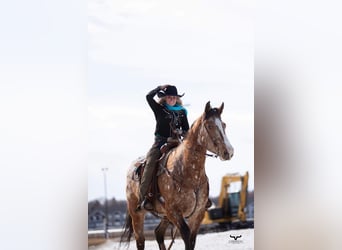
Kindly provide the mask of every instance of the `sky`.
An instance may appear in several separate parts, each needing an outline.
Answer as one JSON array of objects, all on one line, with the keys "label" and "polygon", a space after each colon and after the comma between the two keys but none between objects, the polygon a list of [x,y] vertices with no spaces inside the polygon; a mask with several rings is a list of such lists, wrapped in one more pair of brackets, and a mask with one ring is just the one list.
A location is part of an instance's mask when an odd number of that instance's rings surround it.
[{"label": "sky", "polygon": [[[254,189],[254,33],[253,21],[254,1],[247,0],[239,1],[159,1],[155,0],[145,1],[130,1],[88,0],[88,94],[88,200],[105,197],[104,177],[107,179],[107,198],[125,199],[125,185],[127,169],[134,159],[145,154],[152,145],[155,122],[153,114],[145,99],[147,93],[159,85],[168,84],[176,85],[180,93],[186,93],[182,99],[188,111],[188,119],[190,124],[203,113],[206,101],[210,101],[213,107],[218,107],[223,101],[225,106],[221,119],[227,123],[226,133],[235,150],[235,154],[232,160],[223,162],[218,159],[207,157],[206,164],[206,171],[209,178],[211,196],[218,196],[222,176],[228,173],[237,173],[244,174],[247,170],[250,174],[249,191]],[[104,176],[103,168],[109,169]]]}]

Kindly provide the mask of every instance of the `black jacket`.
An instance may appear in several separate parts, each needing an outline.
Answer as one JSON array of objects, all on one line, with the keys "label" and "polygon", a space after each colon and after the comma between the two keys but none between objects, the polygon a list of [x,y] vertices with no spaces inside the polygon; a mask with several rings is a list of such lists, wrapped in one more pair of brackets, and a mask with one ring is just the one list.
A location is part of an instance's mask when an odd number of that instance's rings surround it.
[{"label": "black jacket", "polygon": [[171,126],[174,126],[175,128],[182,129],[184,135],[189,129],[189,125],[187,117],[185,110],[173,111],[169,110],[164,106],[158,103],[154,100],[154,96],[157,94],[160,89],[158,86],[156,89],[152,90],[147,94],[146,98],[149,105],[153,111],[155,116],[156,122],[155,135],[165,137],[165,138],[173,136]]}]

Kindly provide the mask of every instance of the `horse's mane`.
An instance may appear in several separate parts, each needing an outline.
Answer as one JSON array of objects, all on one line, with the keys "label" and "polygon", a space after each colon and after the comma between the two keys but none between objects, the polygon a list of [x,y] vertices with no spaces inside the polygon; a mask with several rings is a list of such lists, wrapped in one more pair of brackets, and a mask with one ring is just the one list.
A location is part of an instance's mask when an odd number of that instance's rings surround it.
[{"label": "horse's mane", "polygon": [[188,132],[190,132],[190,130],[193,134],[194,130],[196,130],[198,125],[200,124],[198,123],[203,121],[205,117],[205,113],[204,113],[199,117],[192,123]]},{"label": "horse's mane", "polygon": [[200,123],[201,122],[204,120],[205,116],[204,112],[203,114],[194,121],[191,125],[186,137],[183,139],[186,139],[189,135],[190,134],[194,134]]},{"label": "horse's mane", "polygon": [[200,115],[191,125],[189,130],[187,134],[191,133],[192,135],[195,132],[200,123],[201,123],[206,119],[207,119],[212,116],[216,116],[220,117],[220,114],[218,109],[216,108],[211,108],[211,109],[207,111],[209,112],[205,112]]}]

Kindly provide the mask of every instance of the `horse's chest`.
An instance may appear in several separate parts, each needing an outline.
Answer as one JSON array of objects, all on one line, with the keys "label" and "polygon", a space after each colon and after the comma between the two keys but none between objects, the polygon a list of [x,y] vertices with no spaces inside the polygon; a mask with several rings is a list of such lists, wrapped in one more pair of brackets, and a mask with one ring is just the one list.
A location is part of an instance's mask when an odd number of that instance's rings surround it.
[{"label": "horse's chest", "polygon": [[194,191],[190,191],[182,190],[179,192],[178,199],[181,201],[188,203],[192,203],[196,201],[196,195]]},{"label": "horse's chest", "polygon": [[193,192],[187,191],[189,192],[183,191],[178,194],[176,198],[177,208],[186,214],[190,214],[192,210],[196,207],[198,201],[197,200],[196,194]]},{"label": "horse's chest", "polygon": [[201,206],[201,205],[207,198],[203,197],[206,195],[202,192],[197,192],[194,190],[179,190],[181,191],[177,193],[174,198],[174,202],[173,204],[175,205],[174,209],[180,210],[183,214],[185,217],[193,213],[197,208]]}]

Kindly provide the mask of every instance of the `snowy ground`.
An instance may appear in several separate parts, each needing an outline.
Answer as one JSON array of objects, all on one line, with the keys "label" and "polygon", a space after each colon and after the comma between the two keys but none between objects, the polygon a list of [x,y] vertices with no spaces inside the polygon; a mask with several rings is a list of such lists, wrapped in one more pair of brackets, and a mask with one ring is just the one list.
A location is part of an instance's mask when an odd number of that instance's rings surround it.
[{"label": "snowy ground", "polygon": [[[247,229],[243,230],[232,230],[224,232],[214,233],[210,233],[202,235],[198,235],[197,237],[195,249],[198,250],[219,250],[223,249],[236,250],[250,250],[254,249],[254,229]],[[135,250],[135,241],[131,241],[131,242],[128,248],[124,245],[119,246],[119,243],[112,240],[108,240],[107,242],[103,244],[96,247],[92,246],[87,249],[92,250]],[[179,250],[184,249],[184,244],[181,238],[177,238],[174,243],[171,249],[175,250]],[[159,249],[157,244],[155,240],[151,241],[145,241],[145,249],[150,250]],[[235,240],[229,236],[241,236],[241,237]],[[171,240],[165,240],[167,248]]]}]

